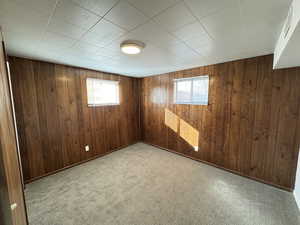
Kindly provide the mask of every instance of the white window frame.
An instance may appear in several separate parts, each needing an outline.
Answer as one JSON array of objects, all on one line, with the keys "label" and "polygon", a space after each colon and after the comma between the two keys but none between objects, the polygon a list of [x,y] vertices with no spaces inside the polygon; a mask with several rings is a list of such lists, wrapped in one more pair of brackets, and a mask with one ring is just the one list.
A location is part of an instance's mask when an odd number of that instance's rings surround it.
[{"label": "white window frame", "polygon": [[[184,78],[175,79],[173,80],[174,86],[174,104],[191,105],[208,105],[209,103],[209,75],[203,75],[201,76],[192,77]],[[201,102],[193,101],[193,82],[196,80],[204,80],[208,79],[208,85],[207,98],[207,102]],[[190,97],[190,101],[186,102],[182,101],[183,102],[177,101],[177,95],[176,97],[177,91],[177,87],[178,87],[177,83],[185,80],[191,81],[191,88]]]},{"label": "white window frame", "polygon": [[[88,107],[106,106],[120,105],[120,100],[119,83],[120,83],[119,81],[107,80],[97,78],[93,78],[90,77],[86,78],[87,95],[87,99]],[[88,86],[88,80],[94,80],[105,83],[113,83],[115,84],[117,88],[116,87],[117,97],[117,102],[111,103],[101,103],[97,104],[91,103],[88,101],[90,100]]]}]

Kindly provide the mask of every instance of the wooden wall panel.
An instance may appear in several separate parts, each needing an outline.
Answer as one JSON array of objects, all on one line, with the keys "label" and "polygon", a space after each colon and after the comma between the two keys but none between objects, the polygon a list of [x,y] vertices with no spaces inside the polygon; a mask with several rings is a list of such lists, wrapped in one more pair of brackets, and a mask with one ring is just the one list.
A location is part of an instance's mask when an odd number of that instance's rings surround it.
[{"label": "wooden wall panel", "polygon": [[[142,139],[148,143],[221,167],[239,174],[290,190],[294,188],[295,175],[300,141],[300,68],[295,68],[272,71],[272,56],[269,55],[203,67],[143,78],[141,82]],[[198,76],[210,74],[209,106],[178,105],[173,103],[173,78]],[[164,109],[168,109],[199,131],[199,152],[195,151],[182,137],[164,124]]]},{"label": "wooden wall panel", "polygon": [[[139,122],[139,83],[138,79],[121,76],[44,62],[12,57],[10,58],[13,89],[16,103],[17,124],[19,131],[21,155],[23,163],[24,178],[27,182],[70,166],[105,154],[138,141],[140,137]],[[120,81],[120,96],[121,104],[117,106],[87,107],[86,77],[91,77],[103,79]],[[90,145],[90,151],[85,153],[85,145]]]},{"label": "wooden wall panel", "polygon": [[0,224],[3,225],[11,225],[12,223],[11,213],[10,206],[9,194],[7,181],[6,176],[6,172],[4,166],[4,160],[2,152],[3,152],[2,146],[0,143]]},{"label": "wooden wall panel", "polygon": [[[1,29],[0,32],[0,225],[27,225],[27,220],[26,209],[24,199],[23,187],[17,146],[17,141],[15,133],[15,129],[13,113],[13,107],[11,97],[11,91],[8,71],[6,65],[6,56],[3,41],[2,43]],[[15,209],[11,209],[11,205],[15,205]]]}]

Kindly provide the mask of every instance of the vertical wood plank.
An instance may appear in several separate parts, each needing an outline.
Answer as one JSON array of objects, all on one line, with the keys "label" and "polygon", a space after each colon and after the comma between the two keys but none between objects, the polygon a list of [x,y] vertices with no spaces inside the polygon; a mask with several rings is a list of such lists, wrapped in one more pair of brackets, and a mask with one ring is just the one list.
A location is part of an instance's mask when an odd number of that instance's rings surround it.
[{"label": "vertical wood plank", "polygon": [[[298,154],[300,129],[299,120],[299,100],[300,96],[299,81],[299,68],[274,71],[272,69],[272,56],[270,55],[225,63],[169,73],[157,76],[142,78],[142,106],[143,116],[142,121],[143,125],[142,132],[144,133],[143,140],[148,143],[160,146],[199,160],[205,161],[240,174],[272,184],[287,188],[293,188]],[[210,74],[209,105],[205,107],[173,104],[173,79],[177,78],[197,76],[204,74]],[[180,118],[199,131],[199,152],[195,152],[187,142],[180,136],[179,132],[175,132],[164,124],[163,107],[168,109]],[[167,102],[159,106],[152,103],[152,94],[156,89],[167,90]],[[157,99],[163,99],[164,92],[157,92]]]},{"label": "vertical wood plank", "polygon": [[[22,157],[25,180],[30,181],[58,170],[92,158],[100,156],[106,153],[133,143],[137,142],[139,137],[139,122],[136,116],[139,106],[135,100],[139,95],[138,83],[138,79],[77,68],[32,60],[27,60],[15,57],[11,57],[12,70],[13,90],[16,101],[17,124],[20,134],[21,157]],[[121,104],[114,106],[88,107],[87,100],[86,77],[90,77],[109,80],[120,80],[120,92]],[[85,151],[85,145],[89,145],[90,151]]]}]

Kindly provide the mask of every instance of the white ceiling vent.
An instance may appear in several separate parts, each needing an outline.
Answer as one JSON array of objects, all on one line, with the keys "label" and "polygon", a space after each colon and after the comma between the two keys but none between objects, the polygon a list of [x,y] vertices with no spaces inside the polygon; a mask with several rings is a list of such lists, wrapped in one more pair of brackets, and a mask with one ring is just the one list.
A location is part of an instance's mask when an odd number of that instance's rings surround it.
[{"label": "white ceiling vent", "polygon": [[291,23],[293,16],[293,6],[292,4],[289,10],[288,14],[284,28],[284,38],[286,38],[289,32],[291,27]]}]

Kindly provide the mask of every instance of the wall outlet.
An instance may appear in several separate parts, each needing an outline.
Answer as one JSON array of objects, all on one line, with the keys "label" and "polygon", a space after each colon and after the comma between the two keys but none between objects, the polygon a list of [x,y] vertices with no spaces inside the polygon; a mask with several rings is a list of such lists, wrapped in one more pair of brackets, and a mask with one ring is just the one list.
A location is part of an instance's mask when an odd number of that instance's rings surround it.
[{"label": "wall outlet", "polygon": [[87,153],[90,149],[89,150],[89,145],[87,145],[85,146],[85,150]]},{"label": "wall outlet", "polygon": [[194,146],[194,151],[198,152],[199,151],[199,147],[198,146]]}]

